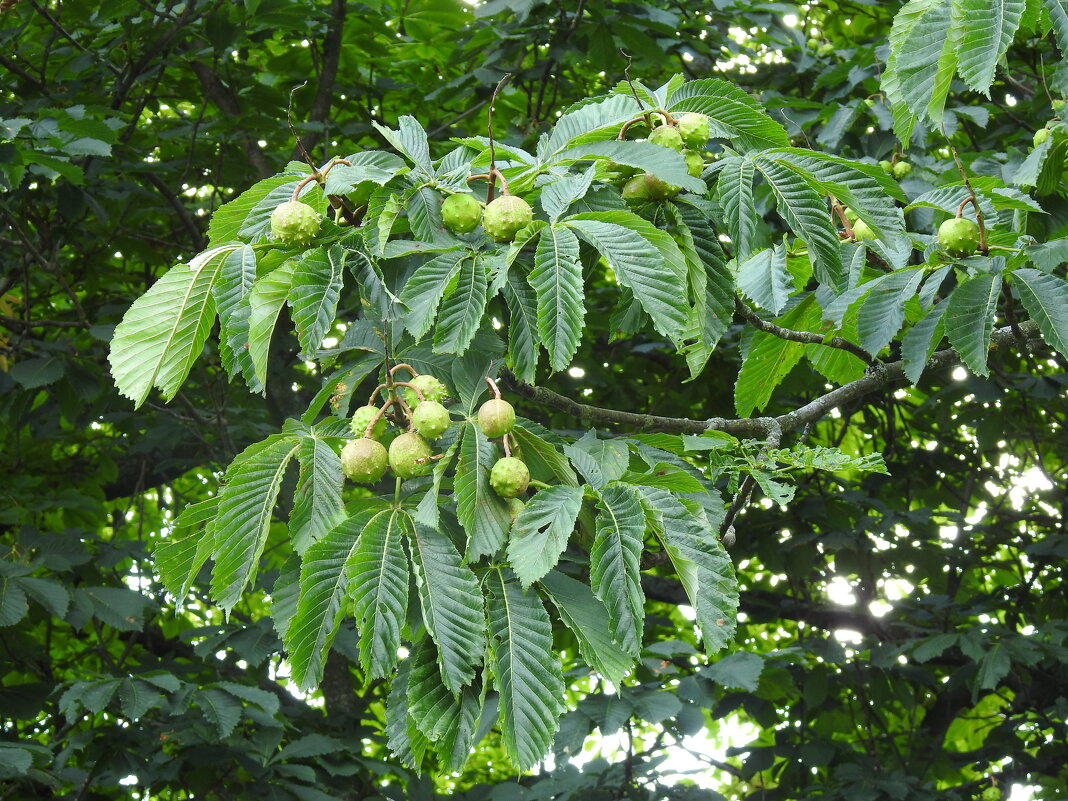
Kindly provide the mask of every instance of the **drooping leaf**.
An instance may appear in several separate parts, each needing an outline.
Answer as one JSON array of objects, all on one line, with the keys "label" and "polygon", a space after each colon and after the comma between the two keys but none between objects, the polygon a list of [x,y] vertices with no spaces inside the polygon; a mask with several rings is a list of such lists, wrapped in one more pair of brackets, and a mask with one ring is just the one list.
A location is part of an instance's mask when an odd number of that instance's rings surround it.
[{"label": "drooping leaf", "polygon": [[214,525],[214,565],[211,589],[212,598],[228,613],[239,600],[246,586],[254,580],[270,526],[274,506],[286,468],[299,449],[299,439],[282,436],[243,461],[238,469],[228,476],[228,482],[219,495],[218,515]]},{"label": "drooping leaf", "polygon": [[308,546],[317,541],[341,521],[344,516],[344,508],[341,495],[343,476],[340,458],[333,447],[319,436],[302,438],[297,455],[299,471],[289,522],[294,549],[302,554]]},{"label": "drooping leaf", "polygon": [[581,339],[585,316],[582,267],[579,261],[579,241],[566,226],[554,225],[543,230],[536,249],[534,267],[529,276],[529,281],[537,296],[537,329],[541,342],[549,353],[550,365],[554,370],[561,371],[569,367]]},{"label": "drooping leaf", "polygon": [[607,609],[593,594],[588,586],[556,570],[550,570],[538,582],[556,607],[561,619],[576,636],[582,657],[609,681],[617,685],[633,666],[634,658],[622,650],[613,640]]},{"label": "drooping leaf", "polygon": [[412,560],[416,571],[423,621],[438,647],[442,679],[451,692],[457,693],[474,679],[476,666],[482,661],[485,647],[485,632],[484,599],[478,582],[471,570],[464,564],[452,543],[444,534],[424,526],[415,526],[409,533]]},{"label": "drooping leaf", "polygon": [[159,389],[167,401],[174,397],[203,348],[214,320],[215,304],[211,291],[225,258],[238,246],[228,245],[205,251],[189,263],[173,267],[130,307],[115,330],[109,354],[112,376],[120,392],[139,406],[144,402],[153,386]]},{"label": "drooping leaf", "polygon": [[972,371],[981,376],[988,376],[987,356],[1002,283],[1001,274],[981,273],[959,284],[949,297],[944,322],[946,335],[965,363]]},{"label": "drooping leaf", "polygon": [[253,377],[245,376],[253,391],[262,390],[266,383],[268,357],[270,344],[278,316],[286,302],[292,283],[295,266],[294,260],[289,260],[280,267],[258,279],[249,293],[250,312],[248,326],[248,348],[253,369]]},{"label": "drooping leaf", "polygon": [[495,460],[495,446],[489,442],[476,423],[469,422],[462,425],[462,441],[454,484],[458,520],[469,536],[465,556],[466,561],[473,561],[484,555],[493,555],[504,546],[511,519],[507,504],[489,485],[489,472]]},{"label": "drooping leaf", "polygon": [[450,251],[433,257],[418,268],[405,284],[400,296],[401,300],[409,311],[405,319],[405,325],[415,338],[421,339],[432,327],[436,318],[439,303],[459,270],[460,261],[470,255],[465,251]]},{"label": "drooping leaf", "polygon": [[948,304],[942,301],[929,310],[925,316],[906,332],[901,342],[901,353],[906,377],[914,384],[918,383],[928,361],[942,339],[944,332],[943,316]]},{"label": "drooping leaf", "polygon": [[451,281],[440,306],[438,319],[434,331],[434,352],[462,355],[470,345],[481,323],[488,299],[488,280],[483,259],[476,255],[462,260],[456,278]]},{"label": "drooping leaf", "polygon": [[722,160],[722,165],[717,172],[718,179],[715,188],[715,198],[723,212],[725,225],[731,240],[735,255],[740,262],[750,258],[756,246],[756,230],[759,223],[753,191],[753,182],[755,174],[755,167],[753,161],[747,157],[729,156]]},{"label": "drooping leaf", "polygon": [[636,654],[641,646],[644,617],[644,600],[639,573],[645,523],[641,500],[637,490],[629,485],[614,483],[600,489],[595,539],[590,554],[590,577],[594,595],[603,602],[608,610],[613,639],[628,654]]},{"label": "drooping leaf", "polygon": [[1056,276],[1030,268],[1022,268],[1014,271],[1011,275],[1012,285],[1016,290],[1021,302],[1031,318],[1038,326],[1044,340],[1061,354],[1068,356],[1068,283]]},{"label": "drooping leaf", "polygon": [[994,79],[995,67],[1014,39],[1027,5],[1023,0],[958,0],[959,13],[967,22],[962,29],[957,57],[960,76],[973,89],[988,95]]},{"label": "drooping leaf", "polygon": [[341,246],[335,245],[329,248],[323,247],[308,251],[294,262],[288,300],[302,353],[310,355],[318,350],[333,323],[342,285],[345,257],[344,251]]},{"label": "drooping leaf", "polygon": [[210,522],[216,517],[219,497],[214,497],[185,508],[176,520],[170,533],[155,542],[153,549],[155,566],[164,585],[179,605],[185,600],[194,580],[213,550],[214,539]]},{"label": "drooping leaf", "polygon": [[400,631],[407,614],[409,586],[409,563],[404,544],[405,538],[413,536],[414,524],[406,512],[395,510],[379,510],[365,523],[354,554],[346,566],[347,593],[353,602],[353,613],[360,635],[359,646],[361,667],[371,677],[386,677],[397,663],[400,643]]},{"label": "drooping leaf", "polygon": [[506,568],[494,568],[487,573],[489,630],[493,678],[500,696],[499,723],[506,752],[520,770],[528,769],[548,752],[563,709],[564,685],[559,660],[552,647],[552,625],[541,600],[533,589],[524,591],[519,582]]}]

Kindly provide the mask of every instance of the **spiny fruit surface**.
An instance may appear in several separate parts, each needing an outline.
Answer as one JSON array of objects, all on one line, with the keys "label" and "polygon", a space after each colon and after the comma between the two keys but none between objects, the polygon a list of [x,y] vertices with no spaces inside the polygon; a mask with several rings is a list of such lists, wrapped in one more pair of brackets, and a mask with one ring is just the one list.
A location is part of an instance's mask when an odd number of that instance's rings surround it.
[{"label": "spiny fruit surface", "polygon": [[515,423],[516,417],[514,409],[510,403],[502,399],[494,398],[483,403],[478,412],[478,424],[485,435],[490,438],[497,438],[511,431]]},{"label": "spiny fruit surface", "polygon": [[[447,389],[443,383],[431,374],[421,374],[411,379],[410,383],[420,391],[425,399],[443,403],[448,395]],[[409,407],[414,410],[418,407],[420,400],[415,391],[406,387],[403,392],[404,398]]]},{"label": "spiny fruit surface", "polygon": [[[354,435],[358,437],[364,437],[367,427],[378,414],[379,408],[372,405],[368,405],[358,408],[353,414],[351,420],[351,429]],[[373,427],[370,437],[376,440],[380,439],[386,431],[387,424],[384,417],[380,417]]]},{"label": "spiny fruit surface", "polygon": [[428,400],[419,404],[412,416],[412,423],[418,433],[428,439],[437,439],[443,434],[450,424],[451,420],[447,409],[437,401]]},{"label": "spiny fruit surface", "polygon": [[490,472],[490,485],[499,496],[509,499],[515,498],[525,492],[530,482],[529,470],[523,461],[514,457],[504,457],[496,462]]},{"label": "spiny fruit surface", "polygon": [[271,215],[271,231],[273,238],[281,244],[288,245],[304,244],[311,241],[320,228],[321,218],[318,212],[310,206],[299,201],[289,201],[281,204],[275,208]]},{"label": "spiny fruit surface", "polygon": [[530,224],[533,218],[533,213],[529,204],[521,198],[513,195],[502,195],[489,203],[484,210],[482,223],[485,230],[494,240],[499,242],[512,241],[517,233],[523,228]]},{"label": "spiny fruit surface", "polygon": [[1036,131],[1033,137],[1033,143],[1034,147],[1038,147],[1046,141],[1048,140],[1051,132],[1049,128],[1044,127]]},{"label": "spiny fruit surface", "polygon": [[947,253],[955,258],[962,258],[973,255],[977,250],[979,243],[979,230],[977,224],[965,218],[952,218],[942,223],[938,230],[938,243]]},{"label": "spiny fruit surface", "polygon": [[879,160],[878,165],[883,172],[888,175],[892,176],[894,172],[894,166],[892,162],[888,160]]},{"label": "spiny fruit surface", "polygon": [[385,473],[389,462],[387,451],[383,445],[375,440],[366,438],[360,438],[348,442],[341,451],[342,468],[346,476],[359,483],[373,484],[380,480]]},{"label": "spiny fruit surface", "polygon": [[395,474],[403,479],[428,473],[432,467],[430,446],[420,434],[412,432],[399,435],[390,445],[388,451],[388,461]]},{"label": "spiny fruit surface", "polygon": [[844,212],[845,218],[849,221],[851,225],[855,223],[859,219],[857,213],[852,209],[847,207]]},{"label": "spiny fruit surface", "polygon": [[624,187],[622,194],[625,200],[646,201],[661,201],[669,199],[678,194],[680,188],[672,186],[651,173],[644,173],[629,180]]},{"label": "spiny fruit surface", "polygon": [[711,135],[709,119],[706,115],[698,113],[685,113],[678,119],[677,128],[686,146],[697,148],[704,147]]},{"label": "spiny fruit surface", "polygon": [[700,178],[703,172],[705,164],[703,159],[699,153],[687,149],[684,153],[684,157],[688,172],[693,177]]},{"label": "spiny fruit surface", "polygon": [[898,180],[901,180],[909,175],[912,170],[912,165],[906,161],[900,161],[893,165],[893,177]]},{"label": "spiny fruit surface", "polygon": [[862,220],[858,219],[853,225],[853,231],[855,239],[860,240],[874,240],[877,238],[873,230]]},{"label": "spiny fruit surface", "polygon": [[665,125],[653,129],[648,138],[648,142],[678,151],[683,150],[683,138],[679,131],[674,127]]},{"label": "spiny fruit surface", "polygon": [[467,233],[473,231],[478,225],[482,217],[482,206],[473,196],[466,194],[453,194],[446,198],[441,207],[442,221],[451,233]]}]

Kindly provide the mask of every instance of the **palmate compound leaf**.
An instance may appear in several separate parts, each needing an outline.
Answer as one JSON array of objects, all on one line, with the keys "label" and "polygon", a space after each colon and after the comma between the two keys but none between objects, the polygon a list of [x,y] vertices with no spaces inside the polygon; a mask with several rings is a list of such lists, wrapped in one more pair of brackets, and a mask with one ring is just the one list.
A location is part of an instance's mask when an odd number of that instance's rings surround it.
[{"label": "palmate compound leaf", "polygon": [[528,769],[548,752],[559,723],[565,689],[559,660],[553,648],[551,622],[540,598],[533,589],[524,591],[519,582],[507,568],[498,567],[489,569],[485,581],[489,592],[487,607],[489,624],[491,666],[494,682],[500,696],[499,721],[505,749],[514,764],[521,770]]},{"label": "palmate compound leaf", "polygon": [[640,578],[640,563],[645,527],[645,518],[638,489],[626,484],[612,483],[599,491],[598,514],[596,521],[596,535],[590,554],[590,574],[593,593],[607,607],[613,640],[627,653],[633,655],[640,651],[644,622],[644,598]]},{"label": "palmate compound leaf", "polygon": [[664,490],[652,487],[641,487],[645,507],[654,522],[653,528],[677,573],[696,615],[706,653],[711,654],[724,648],[734,636],[739,598],[737,580],[732,562],[718,539],[718,535],[696,503],[684,501]]},{"label": "palmate compound leaf", "polygon": [[474,679],[476,666],[482,662],[485,650],[485,630],[484,599],[476,577],[462,561],[451,540],[441,532],[424,526],[414,526],[408,533],[409,543],[424,623],[438,648],[442,679],[451,692],[457,693]]},{"label": "palmate compound leaf", "polygon": [[245,588],[255,577],[270,526],[273,510],[286,468],[299,449],[300,438],[287,436],[277,436],[251,446],[238,457],[239,467],[227,471],[227,483],[219,495],[218,514],[213,525],[214,539],[213,555],[215,562],[211,587],[212,598],[228,613],[239,600]]},{"label": "palmate compound leaf", "polygon": [[540,579],[556,564],[570,537],[581,506],[583,494],[583,488],[557,485],[540,491],[527,503],[514,522],[509,535],[508,562],[525,588]]},{"label": "palmate compound leaf", "polygon": [[323,247],[308,251],[296,260],[289,292],[287,298],[302,353],[310,355],[319,349],[325,336],[333,323],[342,285],[345,262],[345,252],[341,246],[335,245],[329,248]]},{"label": "palmate compound leaf", "polygon": [[[368,531],[377,531],[391,524],[395,515],[404,515],[399,511],[379,507],[362,510],[330,530],[323,539],[309,547],[302,558],[300,573],[300,591],[295,614],[287,627],[285,644],[290,658],[293,678],[302,689],[315,688],[321,679],[327,654],[341,622],[343,601],[348,593],[350,565],[357,557],[358,546]],[[382,615],[389,615],[392,609],[383,609]],[[402,549],[399,557],[405,558]],[[395,659],[395,644],[392,650]]]},{"label": "palmate compound leaf", "polygon": [[174,397],[204,347],[215,317],[215,301],[212,295],[212,287],[228,254],[240,246],[235,244],[211,249],[200,254],[188,263],[173,267],[130,307],[115,330],[109,354],[112,375],[119,391],[139,406],[145,401],[152,387],[157,386],[167,401]]}]

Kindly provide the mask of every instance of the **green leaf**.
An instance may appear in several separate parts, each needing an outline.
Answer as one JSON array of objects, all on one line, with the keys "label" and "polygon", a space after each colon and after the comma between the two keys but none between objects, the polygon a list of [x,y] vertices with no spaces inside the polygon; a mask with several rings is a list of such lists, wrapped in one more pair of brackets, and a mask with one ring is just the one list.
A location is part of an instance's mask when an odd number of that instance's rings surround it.
[{"label": "green leaf", "polygon": [[371,150],[347,156],[345,160],[350,161],[351,165],[335,164],[327,175],[324,190],[327,195],[344,195],[354,191],[361,183],[372,182],[381,186],[387,183],[405,168],[404,161],[394,154],[382,151]]},{"label": "green leaf", "polygon": [[239,467],[229,478],[219,497],[218,514],[214,527],[214,566],[211,590],[212,598],[228,613],[239,600],[246,586],[254,580],[271,523],[272,513],[286,468],[299,449],[300,441],[294,438],[284,437],[273,441],[244,460]]},{"label": "green leaf", "polygon": [[636,114],[636,105],[633,98],[619,95],[613,95],[600,100],[594,101],[562,115],[556,122],[543,144],[539,142],[538,153],[539,159],[543,161],[565,149],[582,143],[603,140],[614,140],[622,125]]},{"label": "green leaf", "polygon": [[756,245],[758,219],[753,191],[753,181],[755,174],[754,162],[748,157],[729,156],[721,160],[721,166],[717,173],[718,178],[715,188],[715,198],[724,215],[724,221],[733,246],[736,257],[741,261],[748,259]]},{"label": "green leaf", "polygon": [[167,401],[174,397],[203,348],[214,320],[215,306],[211,290],[226,256],[238,246],[232,245],[205,251],[189,263],[173,267],[130,307],[115,330],[109,355],[112,374],[118,390],[140,407],[154,385],[159,389]]},{"label": "green leaf", "polygon": [[[956,67],[955,51],[960,32],[960,18],[953,14],[950,0],[911,0],[896,15],[889,35],[890,49],[882,84],[883,91],[894,106],[895,116],[923,117],[936,127],[941,125],[945,102]],[[904,120],[895,120],[895,130],[906,145],[908,137],[901,135],[905,128]]]},{"label": "green leaf", "polygon": [[296,613],[300,589],[300,557],[294,552],[282,563],[271,591],[271,614],[273,627],[281,640],[286,640],[291,622]]},{"label": "green leaf", "polygon": [[532,428],[537,426],[525,420],[522,425],[515,425],[510,435],[522,449],[524,460],[534,477],[542,476],[547,479],[551,478],[563,484],[571,486],[579,486],[579,481],[567,458],[551,443],[539,436]]},{"label": "green leaf", "polygon": [[988,351],[1002,283],[1001,274],[982,273],[959,284],[949,297],[944,322],[947,337],[968,367],[978,375],[985,376],[989,374],[987,363]]},{"label": "green leaf", "polygon": [[559,723],[565,691],[559,660],[553,648],[551,622],[541,600],[533,590],[524,591],[517,580],[503,567],[488,571],[486,582],[489,590],[488,613],[493,678],[500,696],[499,723],[506,752],[520,770],[528,769],[548,752]]},{"label": "green leaf", "polygon": [[388,675],[397,663],[401,628],[407,615],[410,568],[404,545],[405,536],[411,537],[414,530],[413,522],[407,513],[399,510],[381,510],[365,523],[355,553],[346,566],[348,594],[353,601],[353,614],[360,632],[359,646],[361,667],[369,677],[379,678]]},{"label": "green leaf", "polygon": [[164,538],[155,541],[153,548],[155,566],[165,587],[181,606],[188,594],[194,580],[213,550],[214,540],[211,522],[217,515],[219,500],[217,496],[186,507],[175,521],[172,531]]},{"label": "green leaf", "polygon": [[301,554],[311,545],[340,523],[344,516],[344,507],[341,496],[343,480],[341,461],[334,447],[321,438],[316,436],[302,438],[297,455],[300,469],[289,520],[290,533],[294,550]]},{"label": "green leaf", "polygon": [[434,329],[434,352],[462,355],[470,345],[481,323],[488,299],[488,279],[481,255],[472,255],[462,261],[456,278],[451,282],[441,303],[437,324]]},{"label": "green leaf", "polygon": [[324,247],[309,250],[293,261],[292,277],[288,299],[302,353],[310,355],[321,348],[323,339],[330,330],[333,323],[342,285],[345,262],[345,254],[341,246],[335,245],[328,249]]},{"label": "green leaf", "polygon": [[775,197],[779,214],[793,232],[807,243],[814,273],[818,281],[835,289],[841,289],[844,279],[840,251],[840,241],[831,223],[827,202],[799,173],[771,157],[762,156],[755,158],[755,165],[767,182]]},{"label": "green leaf", "polygon": [[414,117],[407,115],[402,115],[398,120],[399,127],[396,131],[372,121],[375,128],[397,150],[406,156],[417,166],[422,168],[429,174],[433,174],[433,166],[431,160],[426,132],[418,121]]},{"label": "green leaf", "polygon": [[17,579],[8,577],[0,577],[0,627],[12,626],[21,621],[28,612],[28,604],[26,596]]},{"label": "green leaf", "polygon": [[1051,25],[1056,37],[1057,44],[1063,59],[1068,52],[1068,2],[1064,0],[1044,0],[1044,7],[1048,14]]},{"label": "green leaf", "polygon": [[529,276],[529,281],[537,296],[537,328],[541,342],[548,352],[552,369],[556,371],[566,370],[570,365],[581,339],[585,316],[582,267],[579,258],[579,242],[573,233],[562,224],[544,228],[538,241],[533,269]]},{"label": "green leaf", "polygon": [[725,647],[734,637],[739,600],[737,579],[730,559],[707,519],[695,504],[685,503],[672,494],[657,488],[641,488],[648,507],[657,522],[657,533],[695,612],[705,652],[711,654]]},{"label": "green leaf", "polygon": [[70,606],[71,600],[70,592],[61,584],[50,579],[27,576],[18,579],[19,584],[24,592],[53,616],[59,618],[64,618]]},{"label": "green leaf", "polygon": [[461,260],[470,257],[469,251],[453,251],[440,254],[428,260],[417,269],[404,285],[400,297],[403,304],[410,310],[405,319],[405,326],[416,339],[421,339],[432,327],[436,318],[439,303],[458,272]]},{"label": "green leaf", "polygon": [[266,384],[267,367],[270,342],[278,316],[287,299],[292,283],[296,262],[289,260],[280,267],[258,279],[249,293],[250,314],[248,326],[249,334],[248,347],[254,375],[245,377],[253,391],[262,391]]},{"label": "green leaf", "polygon": [[901,270],[893,273],[866,296],[860,305],[857,315],[857,330],[860,345],[874,357],[893,340],[905,320],[905,302],[913,296],[926,274],[923,267],[910,270]]},{"label": "green leaf", "polygon": [[496,459],[496,448],[485,436],[476,423],[468,421],[462,425],[462,442],[454,483],[457,518],[467,533],[468,541],[465,556],[466,561],[475,561],[482,555],[492,556],[504,546],[511,519],[507,504],[489,485],[489,471]]},{"label": "green leaf", "polygon": [[926,315],[907,331],[901,342],[901,355],[904,362],[904,372],[910,383],[917,384],[929,360],[936,349],[944,334],[944,325],[943,316],[948,305],[945,301],[941,301],[929,310]]},{"label": "green leaf", "polygon": [[1022,304],[1031,318],[1038,326],[1044,340],[1062,355],[1068,356],[1068,283],[1059,277],[1030,268],[1022,268],[1011,273],[1011,280]]},{"label": "green leaf", "polygon": [[485,622],[482,593],[474,574],[463,564],[453,544],[444,534],[424,526],[416,526],[409,534],[412,559],[415,568],[424,624],[438,646],[442,679],[454,694],[474,679],[474,668],[482,661],[485,647]]},{"label": "green leaf", "polygon": [[409,720],[430,742],[441,764],[451,770],[459,770],[466,763],[478,729],[482,706],[482,694],[478,683],[464,688],[457,699],[443,684],[437,665],[436,648],[428,637],[415,646],[411,655],[407,694]]},{"label": "green leaf", "polygon": [[728,689],[740,690],[750,693],[756,693],[760,677],[765,665],[765,661],[763,657],[755,653],[741,651],[726,656],[712,664],[699,670],[701,675]]},{"label": "green leaf", "polygon": [[680,152],[653,143],[623,140],[589,143],[570,148],[558,154],[551,163],[558,164],[581,160],[594,156],[601,156],[619,164],[637,168],[646,173],[652,173],[670,185],[701,194],[708,190],[703,181],[690,175],[683,156]]},{"label": "green leaf", "polygon": [[539,352],[538,315],[536,294],[524,280],[515,276],[510,272],[506,283],[503,288],[503,294],[509,310],[508,351],[508,365],[520,380],[530,383],[534,381],[538,362]]},{"label": "green leaf", "polygon": [[410,717],[408,707],[408,684],[410,661],[404,660],[393,677],[386,705],[385,731],[389,748],[401,763],[416,769],[420,767],[429,744],[428,740],[415,726]]},{"label": "green leaf", "polygon": [[309,546],[303,556],[300,571],[300,591],[295,614],[287,629],[286,644],[294,680],[302,690],[313,689],[321,680],[327,654],[341,621],[341,605],[346,593],[346,564],[352,556],[361,530],[368,521],[369,513],[347,519],[327,533],[323,539]]},{"label": "green leaf", "polygon": [[609,484],[599,492],[598,513],[596,521],[596,535],[590,554],[590,575],[593,594],[607,606],[613,639],[627,653],[633,655],[640,650],[643,630],[644,612],[644,598],[640,581],[640,558],[643,547],[645,523],[639,490],[626,484]]},{"label": "green leaf", "polygon": [[139,592],[123,587],[81,587],[78,591],[91,602],[94,616],[102,622],[120,631],[140,631],[143,627],[145,610],[157,606],[153,600]]},{"label": "green leaf", "polygon": [[551,570],[540,579],[540,585],[557,609],[561,619],[575,635],[583,659],[609,681],[618,686],[634,664],[634,658],[622,650],[613,640],[608,620],[608,611],[585,584],[555,570]]},{"label": "green leaf", "polygon": [[122,712],[130,721],[135,721],[142,717],[149,709],[159,705],[164,701],[163,696],[146,683],[129,678],[124,678],[120,684],[118,690]]},{"label": "green leaf", "polygon": [[508,548],[508,561],[516,575],[525,587],[542,578],[557,562],[568,542],[581,506],[583,495],[582,488],[558,485],[540,491],[525,505],[512,526]]},{"label": "green leaf", "polygon": [[738,288],[755,303],[774,314],[779,314],[786,304],[792,290],[792,283],[787,269],[786,248],[784,244],[780,243],[771,248],[760,251],[739,264],[737,280]]},{"label": "green leaf", "polygon": [[220,738],[226,738],[231,734],[239,721],[242,713],[242,706],[232,695],[219,688],[211,688],[198,691],[193,697],[194,703],[201,711],[206,719],[216,727]]},{"label": "green leaf", "polygon": [[1014,39],[1027,5],[1023,0],[956,0],[956,11],[967,21],[962,27],[961,36],[957,57],[959,75],[971,88],[988,96],[990,87],[993,82],[996,65],[1004,55]]},{"label": "green leaf", "polygon": [[672,241],[674,251],[673,258],[665,258],[656,245],[632,227],[605,221],[604,217],[632,217],[641,222],[641,218],[622,212],[604,212],[578,215],[565,221],[568,226],[576,230],[580,236],[599,251],[622,284],[630,288],[641,305],[650,316],[657,331],[676,342],[680,341],[685,332],[689,305],[684,294],[680,294],[679,287],[685,286],[686,276],[684,259]]},{"label": "green leaf", "polygon": [[743,150],[788,146],[789,138],[784,128],[769,117],[758,102],[736,86],[726,81],[715,79],[700,79],[687,82],[672,94],[668,110],[676,114],[687,111],[702,113],[709,117],[712,138],[726,138]]},{"label": "green leaf", "polygon": [[250,245],[244,245],[228,253],[224,260],[213,288],[213,293],[220,322],[219,350],[223,364],[231,378],[239,371],[247,375],[252,373],[251,363],[246,345],[248,341],[248,319],[250,311],[247,299],[257,275],[257,261],[255,251]]}]

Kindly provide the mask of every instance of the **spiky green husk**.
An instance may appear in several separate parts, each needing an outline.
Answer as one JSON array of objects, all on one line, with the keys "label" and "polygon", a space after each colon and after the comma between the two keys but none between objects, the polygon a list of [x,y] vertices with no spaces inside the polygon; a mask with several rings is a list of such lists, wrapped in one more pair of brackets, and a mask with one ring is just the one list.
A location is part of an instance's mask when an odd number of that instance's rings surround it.
[{"label": "spiky green husk", "polygon": [[508,499],[515,498],[525,492],[530,482],[529,470],[523,461],[514,457],[504,457],[496,462],[490,472],[490,485],[500,497]]},{"label": "spiky green husk", "polygon": [[435,439],[440,438],[451,423],[448,411],[440,402],[428,400],[419,404],[412,416],[412,424],[419,434],[428,439]]},{"label": "spiky green husk", "polygon": [[[428,374],[421,374],[411,379],[410,383],[420,391],[425,399],[443,403],[448,396],[447,388],[442,382],[432,375]],[[420,400],[415,391],[406,387],[403,391],[403,397],[410,408],[414,409],[418,407]]]},{"label": "spiky green husk", "polygon": [[501,242],[512,241],[517,233],[533,221],[533,213],[529,204],[521,198],[513,195],[502,195],[489,203],[486,207],[483,216],[482,223],[487,234],[496,241]]},{"label": "spiky green husk", "polygon": [[683,138],[679,131],[674,127],[664,125],[654,129],[650,134],[648,138],[648,142],[678,151],[683,150]]},{"label": "spiky green husk", "polygon": [[299,201],[288,201],[277,206],[271,214],[271,227],[272,237],[281,244],[288,245],[294,245],[305,244],[311,241],[318,232],[321,224],[321,217],[315,209],[308,205]]},{"label": "spiky green husk", "polygon": [[709,118],[705,114],[695,113],[686,113],[679,118],[677,124],[678,130],[685,144],[690,147],[697,148],[704,147],[711,135]]},{"label": "spiky green husk", "polygon": [[680,190],[650,173],[646,173],[630,179],[624,187],[623,194],[624,199],[641,202],[648,201],[661,201],[669,199],[677,195]]},{"label": "spiky green husk", "polygon": [[952,218],[942,223],[938,230],[938,243],[949,255],[955,258],[962,258],[974,255],[979,245],[979,230],[976,223],[966,218]]},{"label": "spiky green husk", "polygon": [[[379,408],[371,405],[358,408],[351,417],[351,429],[354,435],[361,437],[367,436],[366,429],[379,413]],[[384,417],[379,417],[370,434],[370,438],[377,440],[383,436],[386,430],[387,424]]]}]

